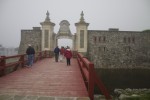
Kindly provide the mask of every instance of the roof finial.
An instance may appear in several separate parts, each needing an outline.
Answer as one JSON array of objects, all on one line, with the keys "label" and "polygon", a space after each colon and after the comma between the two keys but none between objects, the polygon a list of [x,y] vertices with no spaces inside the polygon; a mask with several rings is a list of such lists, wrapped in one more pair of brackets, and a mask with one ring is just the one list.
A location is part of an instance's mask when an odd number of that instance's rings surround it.
[{"label": "roof finial", "polygon": [[49,14],[48,9],[46,15],[49,16]]},{"label": "roof finial", "polygon": [[82,10],[81,15],[80,22],[84,22],[84,14]]},{"label": "roof finial", "polygon": [[46,17],[45,21],[50,21],[49,14],[48,10],[47,9]]}]

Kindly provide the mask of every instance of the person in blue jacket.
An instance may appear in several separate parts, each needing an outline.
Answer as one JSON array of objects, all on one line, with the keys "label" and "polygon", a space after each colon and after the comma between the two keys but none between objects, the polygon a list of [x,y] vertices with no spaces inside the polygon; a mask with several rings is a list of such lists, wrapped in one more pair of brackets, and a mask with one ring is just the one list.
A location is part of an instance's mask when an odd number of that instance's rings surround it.
[{"label": "person in blue jacket", "polygon": [[55,61],[58,62],[59,54],[60,50],[57,45],[55,49],[54,48],[55,57]]}]

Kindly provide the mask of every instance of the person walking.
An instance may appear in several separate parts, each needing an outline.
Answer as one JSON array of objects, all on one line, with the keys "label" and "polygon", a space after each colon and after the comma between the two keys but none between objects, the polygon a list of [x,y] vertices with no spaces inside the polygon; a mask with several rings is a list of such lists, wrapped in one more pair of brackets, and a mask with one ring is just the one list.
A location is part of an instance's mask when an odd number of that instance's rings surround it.
[{"label": "person walking", "polygon": [[58,59],[60,50],[57,45],[55,49],[54,48],[55,57],[55,61],[58,62]]},{"label": "person walking", "polygon": [[67,60],[67,66],[71,65],[71,61],[70,61],[72,57],[72,53],[68,45],[65,52],[66,62]]},{"label": "person walking", "polygon": [[28,49],[27,47],[26,53],[28,57],[28,61],[27,65],[30,66],[32,66],[34,61],[34,57],[35,51],[33,47],[32,48],[31,44],[28,44]]},{"label": "person walking", "polygon": [[59,58],[61,62],[63,61],[65,50],[66,49],[62,46],[60,50],[60,57]]}]

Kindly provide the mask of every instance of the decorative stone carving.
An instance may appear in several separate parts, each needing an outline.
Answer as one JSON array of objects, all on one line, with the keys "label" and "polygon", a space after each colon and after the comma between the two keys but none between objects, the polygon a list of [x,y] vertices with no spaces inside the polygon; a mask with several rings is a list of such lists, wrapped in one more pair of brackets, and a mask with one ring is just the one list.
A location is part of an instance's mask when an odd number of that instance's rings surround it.
[{"label": "decorative stone carving", "polygon": [[72,36],[69,26],[70,26],[69,22],[66,20],[62,20],[64,21],[61,21],[59,25],[60,25],[60,28],[57,35],[60,36],[65,36],[63,35],[67,36],[65,35],[69,36]]}]

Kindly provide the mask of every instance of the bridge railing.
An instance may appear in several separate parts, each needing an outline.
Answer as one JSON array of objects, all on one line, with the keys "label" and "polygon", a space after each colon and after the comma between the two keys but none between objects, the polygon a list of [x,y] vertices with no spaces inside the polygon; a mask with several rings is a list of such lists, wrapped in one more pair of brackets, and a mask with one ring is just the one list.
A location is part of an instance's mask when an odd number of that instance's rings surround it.
[{"label": "bridge railing", "polygon": [[97,75],[94,69],[94,64],[90,62],[87,58],[83,57],[83,55],[79,53],[77,53],[77,60],[80,67],[81,72],[83,76],[85,83],[87,87],[88,93],[91,100],[94,100],[94,88],[96,84],[98,87],[98,88],[105,97],[107,100],[111,100],[112,99],[109,93],[100,79]]},{"label": "bridge railing", "polygon": [[[1,56],[0,59],[0,76],[2,76],[17,70],[18,69],[22,68],[23,67],[27,64],[27,55],[26,54],[22,54],[22,55],[7,56]],[[34,62],[38,62],[37,61],[47,57],[51,57],[51,52],[49,51],[40,51],[42,52],[37,52],[35,53]]]}]

